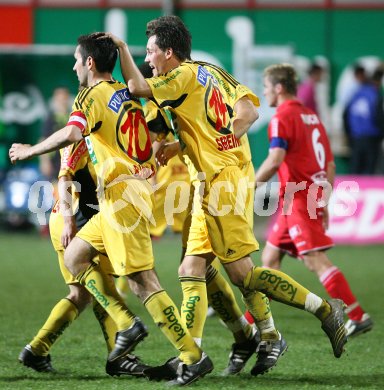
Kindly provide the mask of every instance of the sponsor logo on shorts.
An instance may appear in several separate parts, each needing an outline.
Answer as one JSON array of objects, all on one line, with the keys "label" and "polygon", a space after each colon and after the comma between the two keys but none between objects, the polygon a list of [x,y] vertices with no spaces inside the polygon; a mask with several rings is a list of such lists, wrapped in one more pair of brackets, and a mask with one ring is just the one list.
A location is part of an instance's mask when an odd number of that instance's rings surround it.
[{"label": "sponsor logo on shorts", "polygon": [[236,253],[236,251],[232,249],[229,248],[226,253],[226,256],[229,257]]}]

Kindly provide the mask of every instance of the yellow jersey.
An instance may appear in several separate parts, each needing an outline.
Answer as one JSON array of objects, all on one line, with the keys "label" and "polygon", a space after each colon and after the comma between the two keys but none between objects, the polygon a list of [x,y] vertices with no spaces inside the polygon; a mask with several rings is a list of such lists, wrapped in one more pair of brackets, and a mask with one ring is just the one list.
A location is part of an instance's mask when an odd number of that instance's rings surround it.
[{"label": "yellow jersey", "polygon": [[98,181],[98,187],[106,188],[113,180],[124,180],[129,176],[149,178],[155,171],[155,164],[149,132],[140,101],[132,97],[125,85],[117,81],[102,81],[92,87],[84,88],[76,97],[69,120],[67,125],[75,125],[82,131],[90,157],[95,169]]},{"label": "yellow jersey", "polygon": [[[236,166],[241,165],[242,161],[239,157],[242,147],[240,142],[234,135],[231,122],[231,114],[228,109],[225,99],[217,81],[205,67],[199,64],[187,61],[164,75],[146,79],[152,91],[153,96],[160,108],[168,110],[172,116],[175,133],[180,142],[183,155],[187,157],[186,162],[190,171],[191,178],[195,177],[196,171],[205,173],[206,180],[209,181],[227,166]],[[189,159],[194,169],[190,169]]]},{"label": "yellow jersey", "polygon": [[[253,93],[248,87],[239,83],[233,76],[223,69],[213,64],[201,61],[193,61],[196,63],[205,67],[214,77],[217,81],[226,101],[229,106],[229,111],[233,109],[237,101],[244,97],[248,97],[256,107],[260,107],[260,102],[258,96]],[[234,150],[240,160],[241,164],[245,164],[251,161],[252,157],[248,137],[245,133],[240,139],[240,141],[242,148]],[[234,111],[232,115],[236,115]]]}]

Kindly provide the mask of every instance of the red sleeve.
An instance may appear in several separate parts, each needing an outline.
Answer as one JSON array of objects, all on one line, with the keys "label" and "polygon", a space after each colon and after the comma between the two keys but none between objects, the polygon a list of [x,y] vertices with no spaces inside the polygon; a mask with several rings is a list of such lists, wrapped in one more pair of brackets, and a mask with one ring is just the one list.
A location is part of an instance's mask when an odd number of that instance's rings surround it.
[{"label": "red sleeve", "polygon": [[277,147],[282,148],[286,150],[288,149],[288,136],[286,128],[283,121],[277,116],[274,116],[271,121],[268,127],[268,135],[270,143],[270,148],[275,148]]},{"label": "red sleeve", "polygon": [[331,149],[330,142],[326,131],[324,127],[322,127],[322,134],[323,144],[325,149],[326,157],[326,161],[327,163],[335,160],[334,159],[333,153]]}]

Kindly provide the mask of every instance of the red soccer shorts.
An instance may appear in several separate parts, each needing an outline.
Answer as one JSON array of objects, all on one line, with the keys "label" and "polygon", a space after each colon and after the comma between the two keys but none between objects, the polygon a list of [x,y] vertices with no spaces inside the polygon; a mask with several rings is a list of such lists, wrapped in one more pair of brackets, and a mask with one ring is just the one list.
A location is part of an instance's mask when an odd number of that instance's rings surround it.
[{"label": "red soccer shorts", "polygon": [[316,210],[316,219],[311,219],[308,212],[306,202],[300,199],[295,199],[293,202],[292,212],[288,213],[284,215],[282,208],[279,206],[279,214],[275,223],[272,228],[267,240],[268,244],[285,252],[292,256],[300,258],[304,254],[312,251],[328,249],[334,245],[333,241],[325,232],[323,225],[323,209],[320,208]]}]

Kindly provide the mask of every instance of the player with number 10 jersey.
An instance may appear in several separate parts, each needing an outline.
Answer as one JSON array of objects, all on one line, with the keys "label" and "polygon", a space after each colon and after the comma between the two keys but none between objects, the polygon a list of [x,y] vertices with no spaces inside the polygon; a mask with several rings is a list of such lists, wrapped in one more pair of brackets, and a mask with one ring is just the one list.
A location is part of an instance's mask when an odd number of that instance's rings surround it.
[{"label": "player with number 10 jersey", "polygon": [[90,156],[98,177],[98,185],[106,186],[121,175],[128,175],[139,176],[144,168],[154,171],[155,167],[150,136],[149,132],[139,100],[132,97],[125,85],[117,81],[102,81],[95,86],[83,89],[76,97],[69,120],[68,125],[74,124],[80,128],[85,138]]},{"label": "player with number 10 jersey", "polygon": [[[86,88],[79,92],[75,100],[68,124],[79,127],[85,139],[90,157],[96,172],[98,184],[98,198],[101,212],[91,219],[77,235],[88,242],[101,253],[108,253],[116,275],[122,276],[136,272],[153,268],[153,256],[149,232],[149,222],[152,215],[153,197],[149,183],[146,179],[154,173],[155,167],[150,135],[139,100],[132,98],[124,84],[116,81],[102,81],[92,87]],[[140,242],[130,234],[135,229],[135,237],[142,237]],[[124,257],[127,261],[121,262]]]}]

